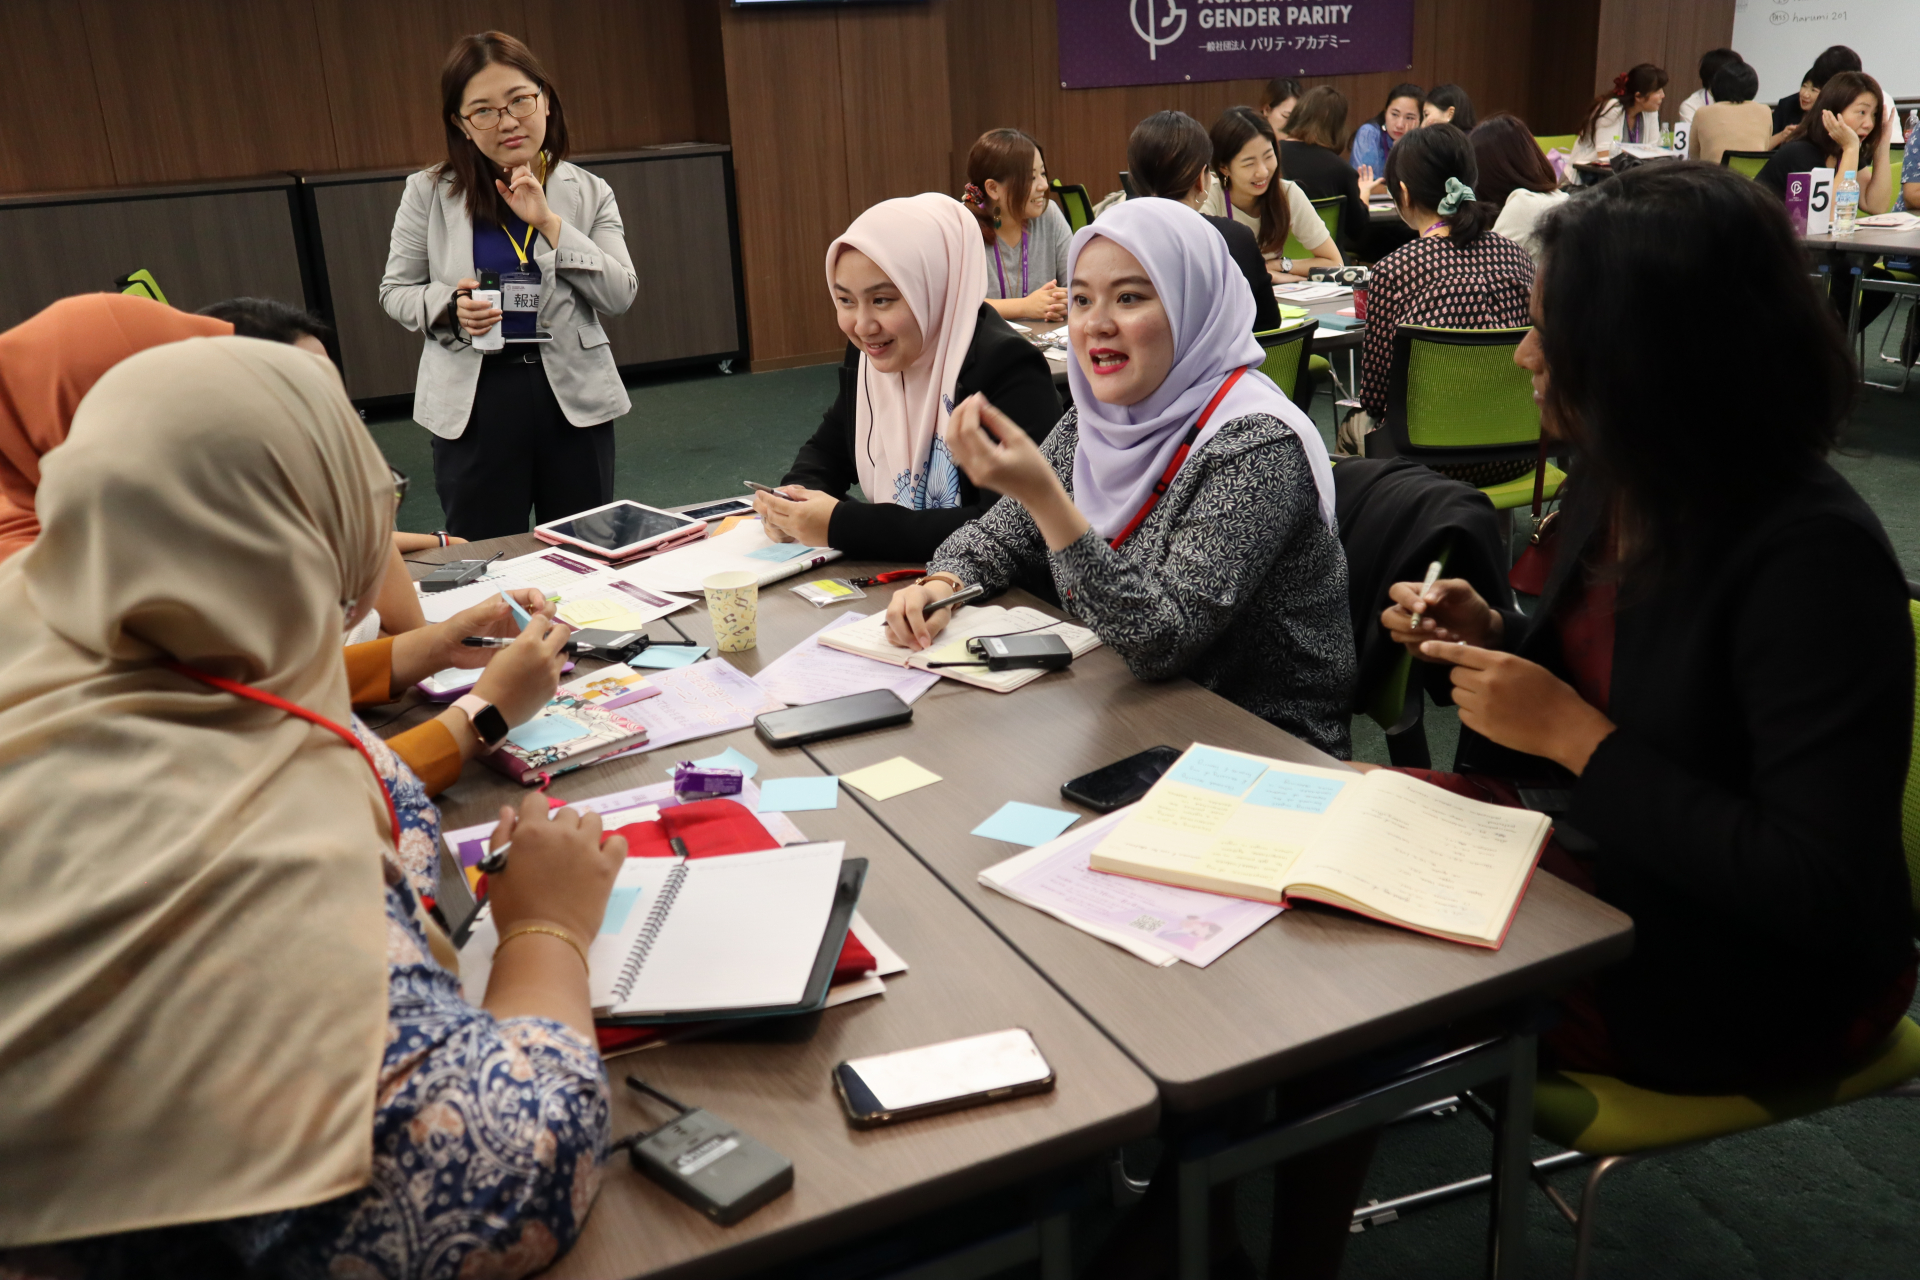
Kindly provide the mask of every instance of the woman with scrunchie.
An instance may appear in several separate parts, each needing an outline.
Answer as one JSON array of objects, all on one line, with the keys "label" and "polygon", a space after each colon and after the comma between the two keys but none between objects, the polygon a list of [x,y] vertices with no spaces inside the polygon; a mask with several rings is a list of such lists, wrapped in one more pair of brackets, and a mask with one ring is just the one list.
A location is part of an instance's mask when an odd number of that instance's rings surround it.
[{"label": "woman with scrunchie", "polygon": [[969,151],[962,202],[978,221],[986,250],[985,279],[987,304],[1006,320],[1057,324],[1065,321],[1067,247],[1073,233],[1064,215],[1048,198],[1049,184],[1041,149],[1034,138],[1020,129],[1000,128],[983,133]]},{"label": "woman with scrunchie", "polygon": [[[1385,412],[1395,333],[1400,324],[1462,329],[1527,327],[1534,266],[1526,249],[1492,230],[1501,207],[1477,199],[1472,186],[1480,179],[1474,151],[1466,135],[1454,125],[1442,123],[1410,132],[1388,155],[1385,177],[1401,218],[1418,238],[1377,262],[1372,269],[1359,392],[1364,420],[1358,414],[1341,428],[1341,446],[1358,448],[1361,437],[1378,426]],[[1494,482],[1474,476],[1476,483]]]},{"label": "woman with scrunchie", "polygon": [[1571,156],[1574,164],[1592,164],[1599,160],[1602,149],[1615,150],[1622,143],[1657,143],[1660,128],[1658,114],[1665,99],[1669,76],[1665,70],[1650,63],[1642,63],[1616,76],[1610,92],[1597,97],[1587,110]]}]

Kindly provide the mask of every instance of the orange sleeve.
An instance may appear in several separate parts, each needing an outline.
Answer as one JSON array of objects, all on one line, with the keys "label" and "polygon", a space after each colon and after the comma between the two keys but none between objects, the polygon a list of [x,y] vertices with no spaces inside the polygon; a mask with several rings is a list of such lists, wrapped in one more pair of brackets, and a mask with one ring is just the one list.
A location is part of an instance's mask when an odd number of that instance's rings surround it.
[{"label": "orange sleeve", "polygon": [[344,652],[349,684],[351,703],[355,706],[384,704],[392,701],[392,637],[385,637],[374,641],[346,646]]},{"label": "orange sleeve", "polygon": [[452,734],[436,718],[387,739],[387,744],[414,772],[422,781],[430,797],[438,795],[459,779],[463,762],[459,746]]}]

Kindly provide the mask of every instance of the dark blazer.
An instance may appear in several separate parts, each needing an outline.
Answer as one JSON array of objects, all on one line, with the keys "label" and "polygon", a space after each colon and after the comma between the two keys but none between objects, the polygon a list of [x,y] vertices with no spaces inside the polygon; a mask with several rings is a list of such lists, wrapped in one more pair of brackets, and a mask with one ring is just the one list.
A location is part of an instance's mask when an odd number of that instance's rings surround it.
[{"label": "dark blazer", "polygon": [[[984,513],[1001,495],[976,486],[962,473],[959,507],[920,511],[890,503],[860,502],[846,496],[859,479],[855,455],[856,413],[860,364],[858,349],[849,342],[839,373],[839,393],[812,437],[803,446],[781,484],[801,484],[841,499],[829,519],[828,544],[855,558],[925,563],[942,541],[962,525]],[[955,403],[980,392],[1039,443],[1061,418],[1062,408],[1045,356],[984,302],[977,318],[975,334],[959,372],[954,395]]]},{"label": "dark blazer", "polygon": [[1311,200],[1342,196],[1344,203],[1341,223],[1343,248],[1358,243],[1370,226],[1369,208],[1359,189],[1357,171],[1336,151],[1313,144],[1284,139],[1281,143],[1281,163],[1284,176],[1298,185]]},{"label": "dark blazer", "polygon": [[1787,177],[1794,173],[1806,172],[1819,167],[1835,167],[1833,161],[1811,141],[1804,139],[1786,141],[1775,149],[1754,179],[1784,199]]},{"label": "dark blazer", "polygon": [[[1663,584],[1639,594],[1625,581],[1616,621],[1608,715],[1617,725],[1576,782],[1547,761],[1504,750],[1462,729],[1460,767],[1572,787],[1573,805],[1560,824],[1564,844],[1591,840],[1598,894],[1635,920],[1635,953],[1599,978],[1598,1002],[1614,1046],[1638,1083],[1676,1091],[1716,1093],[1780,1085],[1843,1070],[1872,1045],[1847,1047],[1849,1029],[1898,1018],[1908,1001],[1915,955],[1900,821],[1914,703],[1914,643],[1903,574],[1879,521],[1844,479],[1824,463],[1785,493],[1742,495],[1755,520],[1673,567]],[[1578,479],[1547,592],[1529,618],[1506,613],[1508,649],[1565,674],[1551,617],[1600,521],[1578,505]]]},{"label": "dark blazer", "polygon": [[1246,278],[1256,306],[1253,332],[1263,332],[1279,328],[1281,322],[1279,307],[1273,289],[1273,283],[1253,230],[1228,218],[1204,216],[1223,236],[1235,263]]}]

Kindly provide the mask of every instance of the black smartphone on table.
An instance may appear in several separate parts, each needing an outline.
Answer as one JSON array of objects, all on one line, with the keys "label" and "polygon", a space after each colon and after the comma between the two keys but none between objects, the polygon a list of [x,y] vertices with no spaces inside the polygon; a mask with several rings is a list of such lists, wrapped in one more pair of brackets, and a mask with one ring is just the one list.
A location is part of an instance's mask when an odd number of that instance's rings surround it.
[{"label": "black smartphone on table", "polygon": [[1161,744],[1064,783],[1061,788],[1062,795],[1099,813],[1108,813],[1138,801],[1180,757],[1180,750]]},{"label": "black smartphone on table", "polygon": [[1026,1029],[1012,1029],[842,1062],[834,1068],[834,1084],[851,1123],[859,1129],[936,1114],[979,1104],[1051,1090],[1055,1085],[1055,1074]]},{"label": "black smartphone on table", "polygon": [[907,722],[912,718],[912,708],[890,690],[876,690],[765,713],[755,718],[754,724],[760,738],[771,746],[790,746]]}]

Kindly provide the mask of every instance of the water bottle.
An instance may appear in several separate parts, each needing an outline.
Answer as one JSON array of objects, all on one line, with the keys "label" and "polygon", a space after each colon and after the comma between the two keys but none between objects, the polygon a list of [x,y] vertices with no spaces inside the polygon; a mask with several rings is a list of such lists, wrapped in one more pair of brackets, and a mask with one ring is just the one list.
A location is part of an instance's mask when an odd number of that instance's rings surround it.
[{"label": "water bottle", "polygon": [[1860,192],[1855,171],[1843,171],[1835,188],[1833,198],[1832,234],[1836,236],[1852,235],[1856,229]]},{"label": "water bottle", "polygon": [[1660,137],[1660,145],[1663,150],[1670,151],[1674,150],[1674,131],[1670,123],[1662,126]]}]

